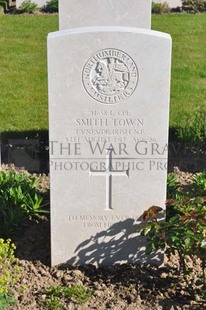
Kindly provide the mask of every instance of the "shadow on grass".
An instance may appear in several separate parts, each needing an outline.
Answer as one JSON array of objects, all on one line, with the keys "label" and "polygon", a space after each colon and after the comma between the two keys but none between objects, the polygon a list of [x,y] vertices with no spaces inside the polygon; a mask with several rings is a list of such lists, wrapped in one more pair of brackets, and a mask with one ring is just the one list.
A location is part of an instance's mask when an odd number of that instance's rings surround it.
[{"label": "shadow on grass", "polygon": [[16,167],[21,168],[23,167],[30,172],[35,172],[48,173],[49,169],[49,145],[48,130],[41,130],[37,131],[24,131],[20,132],[12,131],[6,131],[1,133],[1,160],[3,164],[14,164]]},{"label": "shadow on grass", "polygon": [[[19,168],[23,167],[30,172],[49,173],[49,145],[48,130],[35,130],[33,131],[24,131],[20,132],[10,131],[1,132],[1,149],[2,163],[7,164],[13,164]],[[185,171],[194,173],[199,172],[206,171],[206,142],[186,142],[178,140],[176,134],[175,130],[170,130],[170,135],[168,151],[168,172],[174,172],[174,167],[178,167],[180,171]]]},{"label": "shadow on grass", "polygon": [[170,128],[169,135],[168,159],[168,172],[174,172],[174,167],[178,167],[180,171],[183,171],[195,173],[199,172],[206,171],[206,141],[191,141],[191,139],[184,141],[177,138],[177,133],[175,128]]}]

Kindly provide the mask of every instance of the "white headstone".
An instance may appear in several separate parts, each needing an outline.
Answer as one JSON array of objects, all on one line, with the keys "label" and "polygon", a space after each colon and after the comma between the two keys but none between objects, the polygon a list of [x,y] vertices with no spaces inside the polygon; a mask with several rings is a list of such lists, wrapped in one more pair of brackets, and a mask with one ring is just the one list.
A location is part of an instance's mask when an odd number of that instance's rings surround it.
[{"label": "white headstone", "polygon": [[150,29],[151,27],[151,0],[84,0],[60,0],[59,3],[59,29],[61,30],[73,28],[77,27],[100,26],[121,26],[136,27]]},{"label": "white headstone", "polygon": [[[139,218],[144,211],[154,205],[164,208],[166,197],[168,124],[169,106],[171,53],[171,40],[170,35],[149,30],[127,27],[109,26],[99,26],[71,29],[49,34],[48,39],[48,67],[50,124],[51,198],[51,233],[52,265],[66,263],[76,265],[88,264],[107,265],[118,263],[137,263],[147,261],[144,250],[145,242],[138,234],[141,222]],[[149,257],[151,262],[158,263],[157,257]]]}]

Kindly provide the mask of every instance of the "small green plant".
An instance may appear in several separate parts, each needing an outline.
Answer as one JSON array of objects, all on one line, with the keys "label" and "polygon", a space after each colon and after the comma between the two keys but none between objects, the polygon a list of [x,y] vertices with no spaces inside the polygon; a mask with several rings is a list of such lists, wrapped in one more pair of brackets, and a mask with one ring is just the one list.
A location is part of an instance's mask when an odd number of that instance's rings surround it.
[{"label": "small green plant", "polygon": [[6,242],[2,239],[0,239],[0,309],[3,310],[10,304],[14,304],[16,302],[15,301],[11,293],[11,290],[13,286],[18,280],[20,276],[20,269],[16,266],[17,260],[14,255],[15,246],[11,241],[9,238]]},{"label": "small green plant", "polygon": [[24,0],[19,8],[20,11],[24,13],[32,14],[33,13],[37,10],[38,6],[36,3],[32,2],[30,1],[32,0],[25,0],[25,2]]},{"label": "small green plant", "polygon": [[43,9],[44,11],[52,13],[58,12],[58,0],[52,0],[48,1],[46,5]]},{"label": "small green plant", "polygon": [[167,197],[170,198],[176,198],[177,190],[178,192],[179,184],[177,178],[177,176],[173,173],[169,173],[167,179]]},{"label": "small green plant", "polygon": [[182,1],[183,10],[184,10],[197,13],[199,12],[203,12],[206,11],[206,0],[185,0],[187,1]]},{"label": "small green plant", "polygon": [[193,181],[193,190],[196,195],[198,195],[202,196],[206,195],[206,172],[201,172],[194,176]]},{"label": "small green plant", "polygon": [[38,182],[40,181],[34,176],[26,173],[21,173],[13,171],[0,171],[0,228],[1,226],[0,235],[1,237],[6,238],[11,237],[15,233],[23,222],[31,218],[36,219],[40,218],[42,214],[48,213],[48,211],[42,208],[43,198],[41,191],[41,187]]},{"label": "small green plant", "polygon": [[[201,197],[189,198],[185,197],[184,199],[176,200],[170,199],[167,205],[167,210],[170,214],[170,216],[167,215],[167,222],[159,221],[157,215],[162,210],[158,209],[153,213],[146,211],[143,213],[143,221],[146,223],[141,233],[147,240],[147,254],[160,250],[164,250],[169,257],[173,254],[178,253],[181,271],[188,284],[188,289],[190,289],[191,293],[195,295],[194,290],[194,285],[198,286],[196,292],[204,299],[206,295],[206,219],[206,206],[205,199]],[[188,276],[192,271],[187,267],[186,258],[188,256],[192,258],[195,256],[201,261],[202,273],[196,282],[191,284],[191,279],[188,283]]]},{"label": "small green plant", "polygon": [[4,293],[0,294],[0,309],[2,310],[6,310],[9,305],[13,305],[15,304],[15,300],[11,295],[10,297],[7,293]]},{"label": "small green plant", "polygon": [[162,14],[169,13],[170,11],[168,4],[166,2],[162,3],[158,3],[152,2],[152,14]]},{"label": "small green plant", "polygon": [[87,302],[91,297],[92,296],[92,292],[88,290],[86,290],[83,286],[77,285],[73,285],[69,287],[64,287],[60,286],[50,287],[46,289],[45,294],[47,295],[46,304],[49,309],[56,309],[54,310],[61,309],[68,309],[64,307],[70,301],[74,301],[80,304]]}]

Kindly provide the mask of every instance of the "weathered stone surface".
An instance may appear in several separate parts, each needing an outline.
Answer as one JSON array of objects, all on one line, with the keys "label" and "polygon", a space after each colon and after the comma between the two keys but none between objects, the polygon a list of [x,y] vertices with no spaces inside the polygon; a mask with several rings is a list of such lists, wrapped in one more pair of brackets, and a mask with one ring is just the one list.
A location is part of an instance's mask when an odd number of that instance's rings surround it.
[{"label": "weathered stone surface", "polygon": [[124,26],[144,28],[151,29],[151,1],[149,0],[109,0],[87,0],[85,3],[85,0],[61,0],[59,3],[59,26],[60,30],[79,27],[98,26]]},{"label": "weathered stone surface", "polygon": [[146,259],[144,255],[144,241],[138,236],[139,218],[143,211],[153,205],[164,207],[166,194],[168,122],[169,108],[171,51],[171,37],[166,34],[147,30],[124,27],[91,27],[62,31],[50,34],[48,38],[48,62],[50,125],[51,195],[51,215],[52,265],[66,262],[76,265],[91,263],[95,264],[110,265],[117,263],[131,263],[142,262]]}]

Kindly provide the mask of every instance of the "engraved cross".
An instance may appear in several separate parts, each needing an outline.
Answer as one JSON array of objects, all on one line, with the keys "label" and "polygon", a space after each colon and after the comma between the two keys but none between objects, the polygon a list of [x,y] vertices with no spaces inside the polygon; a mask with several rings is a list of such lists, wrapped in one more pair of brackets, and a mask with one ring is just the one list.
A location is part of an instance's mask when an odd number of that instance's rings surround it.
[{"label": "engraved cross", "polygon": [[90,169],[90,177],[95,176],[105,176],[106,178],[106,205],[105,210],[112,210],[112,177],[115,176],[125,176],[129,177],[129,169],[125,170],[113,170],[112,167],[112,149],[106,149],[106,169],[104,170],[94,170]]}]

